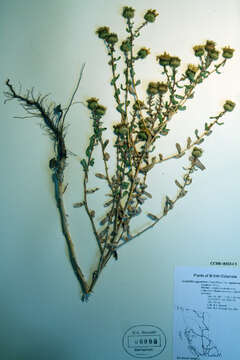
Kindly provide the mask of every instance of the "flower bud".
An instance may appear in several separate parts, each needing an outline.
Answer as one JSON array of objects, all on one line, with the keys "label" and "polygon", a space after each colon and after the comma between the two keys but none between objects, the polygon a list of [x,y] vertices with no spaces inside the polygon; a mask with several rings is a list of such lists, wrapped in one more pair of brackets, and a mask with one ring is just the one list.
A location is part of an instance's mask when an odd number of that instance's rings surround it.
[{"label": "flower bud", "polygon": [[127,41],[123,41],[120,47],[120,50],[124,52],[125,53],[129,52],[131,49],[131,44],[129,40],[125,40]]},{"label": "flower bud", "polygon": [[202,157],[201,156],[203,152],[204,151],[200,148],[196,147],[194,147],[192,151],[192,155],[195,159],[196,158]]},{"label": "flower bud", "polygon": [[194,78],[198,70],[198,67],[194,66],[196,65],[189,64],[187,69],[185,73],[189,80],[192,82],[194,81]]},{"label": "flower bud", "polygon": [[162,83],[158,83],[158,91],[161,95],[165,94],[168,90],[168,85],[166,83],[160,82]]},{"label": "flower bud", "polygon": [[157,94],[158,92],[158,83],[156,82],[150,82],[147,89],[147,93],[150,95],[154,95],[153,96]]},{"label": "flower bud", "polygon": [[94,111],[97,116],[101,117],[105,114],[106,110],[106,108],[104,106],[100,105],[98,105],[94,110]]},{"label": "flower bud", "polygon": [[87,104],[88,109],[93,110],[91,111],[95,110],[98,105],[98,99],[94,98],[91,98],[87,100],[87,102],[88,106]]},{"label": "flower bud", "polygon": [[121,124],[114,125],[114,134],[117,135],[123,136],[128,134],[128,129],[127,125],[120,123]]},{"label": "flower bud", "polygon": [[165,54],[160,55],[159,54],[156,58],[160,65],[162,66],[166,66],[170,64],[170,62],[171,56],[165,52],[163,53]]},{"label": "flower bud", "polygon": [[130,19],[134,17],[134,15],[135,9],[134,9],[130,7],[124,7],[123,9],[122,16],[127,19]]},{"label": "flower bud", "polygon": [[139,137],[137,138],[141,141],[147,141],[148,140],[148,136],[146,132],[142,131],[140,131],[137,136]]},{"label": "flower bud", "polygon": [[230,112],[234,109],[235,105],[235,103],[229,100],[227,100],[224,105],[224,107],[223,105],[225,111],[229,111]]},{"label": "flower bud", "polygon": [[125,125],[124,125],[120,127],[119,130],[119,134],[123,136],[127,135],[128,133],[128,127]]},{"label": "flower bud", "polygon": [[195,56],[200,57],[203,55],[204,55],[204,46],[202,45],[197,45],[193,47],[194,52]]},{"label": "flower bud", "polygon": [[207,40],[207,41],[204,47],[205,47],[205,49],[207,52],[215,50],[215,44],[216,46],[215,42],[211,41],[212,40]]},{"label": "flower bud", "polygon": [[136,100],[136,101],[133,105],[133,109],[136,111],[138,111],[145,108],[145,106],[144,102],[140,100]]},{"label": "flower bud", "polygon": [[112,44],[113,45],[118,42],[118,38],[117,34],[113,33],[111,33],[107,36],[106,40],[108,44]]},{"label": "flower bud", "polygon": [[137,56],[138,58],[143,59],[147,57],[150,53],[150,50],[145,48],[142,48],[138,51]]},{"label": "flower bud", "polygon": [[174,68],[178,67],[178,65],[179,67],[181,62],[180,58],[176,57],[171,57],[170,59],[170,63],[169,65]]},{"label": "flower bud", "polygon": [[147,22],[153,23],[156,19],[156,18],[159,14],[155,11],[157,10],[152,10],[150,9],[145,13],[144,18]]},{"label": "flower bud", "polygon": [[213,60],[218,60],[219,56],[219,51],[215,50],[211,50],[213,51],[209,51],[209,57]]},{"label": "flower bud", "polygon": [[234,49],[229,48],[231,47],[225,47],[224,46],[222,55],[225,59],[229,59],[232,58],[234,50]]},{"label": "flower bud", "polygon": [[100,39],[104,39],[105,40],[109,35],[109,27],[101,27],[99,28],[98,28],[96,32],[98,36]]}]

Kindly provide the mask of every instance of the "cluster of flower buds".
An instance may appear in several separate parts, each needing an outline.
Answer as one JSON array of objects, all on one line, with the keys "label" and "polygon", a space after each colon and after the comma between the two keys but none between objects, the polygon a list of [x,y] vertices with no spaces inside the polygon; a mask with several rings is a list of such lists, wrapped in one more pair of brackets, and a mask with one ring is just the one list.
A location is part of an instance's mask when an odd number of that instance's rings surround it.
[{"label": "cluster of flower buds", "polygon": [[215,44],[216,46],[215,42],[211,41],[212,40],[207,40],[207,41],[204,47],[207,52],[208,55],[210,59],[214,60],[218,60],[219,56],[219,52],[217,49],[216,51]]},{"label": "cluster of flower buds", "polygon": [[[131,51],[132,47],[130,40],[131,39],[126,39],[128,40],[123,41],[121,45],[120,46],[120,50],[126,54]],[[144,47],[140,49],[139,49],[137,53],[136,59],[145,59],[150,53],[150,51],[151,50]]]},{"label": "cluster of flower buds", "polygon": [[[99,28],[98,28],[96,32],[99,38],[105,40],[108,44],[112,46],[118,42],[118,37],[116,33],[111,33],[109,27],[104,26]],[[145,13],[144,17],[145,21],[149,23],[153,23],[158,15],[158,13],[154,10],[150,9]],[[123,7],[122,15],[125,19],[129,20],[133,18],[136,10],[131,7]],[[126,52],[130,50],[128,41],[124,41],[121,46],[121,51]],[[140,50],[140,55],[138,55],[138,57],[143,59],[144,58],[148,55],[149,52],[150,51],[144,48],[144,51]]]},{"label": "cluster of flower buds", "polygon": [[169,66],[173,68],[176,68],[180,66],[181,62],[180,58],[179,58],[175,56],[171,56],[167,53],[165,52],[162,54],[157,56],[156,58],[159,63],[159,65],[164,66]]},{"label": "cluster of flower buds", "polygon": [[[155,22],[156,18],[159,14],[156,11],[156,10],[149,9],[144,15],[144,17],[145,21],[151,23]],[[122,14],[123,17],[128,20],[133,18],[135,13],[135,9],[131,8],[133,7],[128,7],[126,5],[123,9]]]},{"label": "cluster of flower buds", "polygon": [[102,27],[98,28],[96,32],[99,38],[105,40],[109,45],[113,45],[118,42],[118,35],[115,33],[111,33],[109,27],[103,26],[105,27]]},{"label": "cluster of flower buds", "polygon": [[90,109],[93,114],[94,115],[100,118],[105,114],[106,110],[106,108],[98,103],[98,99],[94,98],[91,98],[87,100],[87,105],[88,109]]},{"label": "cluster of flower buds", "polygon": [[[205,53],[206,52],[210,59],[213,60],[218,60],[219,56],[219,51],[215,49],[216,43],[210,40],[207,40],[205,45],[197,45],[193,47],[194,53],[196,57],[202,57]],[[229,47],[224,47],[222,50],[222,54],[223,58],[228,59],[232,58],[234,51],[235,50]]]},{"label": "cluster of flower buds", "polygon": [[148,84],[147,93],[152,96],[153,96],[158,94],[161,95],[165,94],[168,90],[168,85],[166,83],[160,82],[151,82]]}]

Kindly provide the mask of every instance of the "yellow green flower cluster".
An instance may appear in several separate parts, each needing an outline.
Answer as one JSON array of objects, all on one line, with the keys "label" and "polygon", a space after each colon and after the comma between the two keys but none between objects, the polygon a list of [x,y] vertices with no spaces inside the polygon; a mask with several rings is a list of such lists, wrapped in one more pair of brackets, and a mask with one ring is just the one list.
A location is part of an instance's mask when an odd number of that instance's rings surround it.
[{"label": "yellow green flower cluster", "polygon": [[113,45],[118,42],[118,38],[117,34],[108,32],[111,30],[107,27],[106,26],[98,28],[96,32],[99,38],[105,40],[108,44]]},{"label": "yellow green flower cluster", "polygon": [[156,58],[160,65],[163,66],[170,66],[174,68],[176,68],[180,66],[181,62],[180,58],[179,58],[175,56],[171,56],[167,53],[165,52],[162,54],[157,56]]},{"label": "yellow green flower cluster", "polygon": [[229,59],[233,57],[233,55],[234,49],[233,49],[229,47],[225,47],[221,50],[223,50],[222,55],[225,59]]},{"label": "yellow green flower cluster", "polygon": [[164,94],[168,91],[168,85],[162,82],[150,82],[148,86],[147,91],[148,94],[153,96],[157,94],[163,95]]},{"label": "yellow green flower cluster", "polygon": [[105,114],[106,110],[106,109],[102,104],[101,106],[98,102],[99,99],[92,97],[87,100],[87,106],[92,112],[94,114],[100,117],[101,117]]},{"label": "yellow green flower cluster", "polygon": [[156,11],[156,10],[149,9],[146,13],[145,12],[144,18],[147,22],[152,23],[157,19],[155,18],[159,15]]},{"label": "yellow green flower cluster", "polygon": [[124,7],[122,12],[122,16],[127,19],[130,19],[134,17],[135,9],[131,8],[133,7],[126,7],[128,6]]},{"label": "yellow green flower cluster", "polygon": [[197,72],[199,69],[198,67],[192,64],[189,64],[187,69],[185,73],[188,79],[192,82],[195,80],[195,76]]}]

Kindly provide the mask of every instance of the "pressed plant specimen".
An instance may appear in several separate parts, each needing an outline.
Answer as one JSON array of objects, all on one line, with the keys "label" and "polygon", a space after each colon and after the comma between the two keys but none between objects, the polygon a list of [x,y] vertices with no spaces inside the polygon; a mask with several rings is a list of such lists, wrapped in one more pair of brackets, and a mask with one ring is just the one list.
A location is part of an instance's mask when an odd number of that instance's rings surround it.
[{"label": "pressed plant specimen", "polygon": [[[141,82],[136,73],[136,63],[145,59],[151,53],[147,47],[136,48],[136,40],[145,27],[156,20],[158,14],[155,9],[146,11],[142,23],[137,27],[134,22],[135,9],[125,6],[121,12],[126,24],[126,38],[119,42],[118,35],[105,26],[98,28],[96,34],[102,40],[106,50],[111,73],[111,82],[118,120],[114,122],[112,131],[113,147],[109,153],[110,140],[105,137],[104,116],[107,108],[101,104],[97,98],[91,96],[86,102],[90,115],[92,131],[86,151],[81,157],[80,163],[83,173],[83,196],[81,201],[72,205],[77,208],[81,207],[87,213],[99,251],[99,259],[96,267],[87,281],[76,256],[64,206],[64,194],[66,187],[64,180],[64,173],[70,153],[66,146],[65,140],[67,133],[66,121],[81,80],[82,71],[75,90],[67,107],[63,108],[61,104],[49,102],[47,96],[35,95],[33,90],[19,91],[7,79],[6,101],[16,99],[31,116],[41,118],[41,124],[46,130],[53,143],[54,156],[49,162],[55,189],[56,204],[60,215],[62,230],[67,243],[71,264],[82,290],[82,301],[87,300],[108,261],[113,257],[117,260],[120,247],[139,236],[157,224],[174,206],[177,201],[185,196],[192,181],[191,174],[199,168],[203,170],[204,166],[200,160],[203,151],[199,146],[213,131],[214,126],[222,124],[221,119],[226,113],[232,111],[236,105],[230,100],[226,100],[220,112],[215,116],[210,117],[210,121],[205,123],[202,131],[196,130],[192,138],[187,136],[185,145],[176,142],[176,150],[173,154],[165,156],[158,151],[161,146],[161,139],[169,134],[168,124],[177,112],[186,110],[186,102],[193,98],[195,89],[209,77],[217,73],[233,55],[234,51],[231,47],[224,47],[221,52],[217,50],[215,42],[209,40],[202,44],[193,47],[196,64],[190,64],[182,72],[180,58],[163,52],[155,58],[160,71],[159,79],[148,82],[143,99],[138,95]],[[153,197],[148,191],[148,176],[153,168],[172,158],[178,159],[184,156],[188,156],[188,165],[185,169],[182,180],[175,180],[177,193],[174,199],[166,196],[160,214],[147,213],[146,226],[136,232],[132,232],[132,220],[139,215],[144,216],[142,212],[145,201]],[[108,188],[107,201],[103,199],[104,214],[99,218],[89,204],[89,200],[100,187],[89,187],[89,177],[104,182]],[[103,174],[95,171],[95,150],[100,151],[104,169]],[[110,152],[115,161],[110,164]]]}]

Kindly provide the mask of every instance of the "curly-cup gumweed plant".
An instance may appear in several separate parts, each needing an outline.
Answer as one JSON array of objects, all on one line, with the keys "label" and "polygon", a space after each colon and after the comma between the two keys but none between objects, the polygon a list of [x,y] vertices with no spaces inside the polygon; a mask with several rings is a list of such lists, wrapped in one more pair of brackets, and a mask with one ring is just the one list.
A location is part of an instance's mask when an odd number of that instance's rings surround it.
[{"label": "curly-cup gumweed plant", "polygon": [[[47,96],[35,95],[33,90],[19,91],[7,79],[6,101],[16,99],[31,116],[41,118],[41,124],[47,132],[53,144],[54,157],[48,162],[55,189],[56,204],[59,212],[62,231],[67,243],[71,265],[81,287],[83,301],[87,300],[110,258],[117,260],[120,248],[153,227],[174,208],[176,202],[187,194],[187,190],[192,181],[191,174],[199,169],[205,168],[200,159],[203,151],[199,145],[211,134],[216,125],[222,125],[221,118],[236,107],[232,100],[227,100],[216,116],[211,116],[209,121],[203,124],[203,131],[196,130],[192,137],[187,136],[184,144],[176,143],[176,152],[164,156],[160,153],[161,139],[169,134],[168,124],[178,111],[185,111],[187,102],[193,100],[196,88],[213,75],[220,74],[219,70],[233,57],[234,49],[225,46],[219,52],[214,41],[210,40],[193,47],[195,58],[194,64],[186,65],[185,70],[180,72],[181,59],[162,50],[153,62],[159,69],[159,77],[154,81],[150,81],[144,90],[136,71],[136,63],[141,62],[151,54],[147,47],[137,48],[135,42],[145,28],[156,21],[158,14],[156,10],[147,10],[140,25],[135,25],[134,20],[135,10],[131,7],[124,7],[121,12],[126,25],[126,37],[120,41],[118,35],[105,26],[99,27],[96,32],[105,49],[111,75],[111,83],[116,111],[116,118],[110,128],[112,132],[113,148],[109,151],[110,144],[109,139],[105,137],[106,126],[103,119],[107,109],[92,93],[86,101],[86,105],[89,111],[91,134],[85,153],[80,155],[80,166],[83,172],[83,193],[81,201],[72,205],[87,213],[98,248],[98,258],[97,265],[88,278],[84,275],[74,249],[74,243],[71,236],[64,203],[64,193],[66,189],[64,174],[70,154],[65,142],[67,134],[66,120],[80,84],[82,73],[69,103],[65,108],[60,104],[49,102]],[[160,214],[149,213],[143,214],[144,202],[151,200],[153,195],[148,192],[148,175],[154,167],[161,167],[162,163],[170,159],[178,159],[187,156],[188,165],[184,169],[183,177],[175,181],[176,187],[176,195],[173,199],[166,195]],[[90,177],[95,179],[98,184],[109,187],[103,199],[103,213],[101,217],[96,216],[95,210],[89,204],[89,199],[95,196],[100,187],[89,187]],[[139,215],[146,219],[146,224],[137,232],[132,232],[132,220]],[[104,171],[100,173],[95,171],[95,151],[101,152],[101,158]],[[146,96],[138,96],[140,87]]]}]

